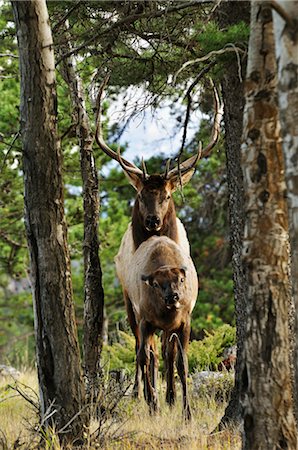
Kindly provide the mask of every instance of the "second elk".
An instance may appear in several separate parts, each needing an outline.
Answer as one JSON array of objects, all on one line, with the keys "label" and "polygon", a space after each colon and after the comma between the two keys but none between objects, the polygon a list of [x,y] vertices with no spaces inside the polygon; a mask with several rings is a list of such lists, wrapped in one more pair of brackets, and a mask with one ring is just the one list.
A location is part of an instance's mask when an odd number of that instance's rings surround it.
[{"label": "second elk", "polygon": [[132,304],[137,324],[140,334],[140,343],[137,358],[143,377],[145,398],[151,410],[154,411],[158,409],[158,400],[156,386],[158,363],[158,357],[154,341],[154,334],[156,330],[163,330],[162,339],[162,352],[165,364],[167,385],[166,400],[171,406],[175,400],[174,366],[177,355],[177,368],[183,390],[183,409],[185,418],[190,419],[191,415],[187,386],[187,362],[186,355],[190,333],[190,319],[198,294],[198,279],[194,265],[189,255],[182,250],[173,240],[165,236],[153,236],[141,244],[135,252],[130,266],[127,270],[126,279],[127,293]]}]

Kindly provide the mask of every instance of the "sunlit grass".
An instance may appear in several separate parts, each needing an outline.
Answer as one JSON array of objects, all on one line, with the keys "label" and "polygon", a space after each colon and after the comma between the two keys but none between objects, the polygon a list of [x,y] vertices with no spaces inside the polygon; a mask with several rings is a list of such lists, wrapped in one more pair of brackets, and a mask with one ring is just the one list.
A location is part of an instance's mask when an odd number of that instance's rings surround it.
[{"label": "sunlit grass", "polygon": [[[105,420],[105,424],[101,428],[98,436],[99,422],[93,419],[90,429],[85,433],[87,440],[82,449],[87,450],[94,450],[100,448],[111,450],[149,449],[156,450],[164,449],[169,450],[179,449],[188,450],[237,450],[241,448],[240,437],[238,431],[229,429],[216,433],[211,434],[218,423],[224,412],[225,404],[217,402],[213,399],[207,398],[203,399],[192,396],[191,401],[192,405],[193,419],[189,424],[182,419],[182,403],[179,392],[177,403],[173,408],[169,408],[164,399],[164,391],[160,396],[160,413],[151,416],[144,400],[137,401],[128,396],[123,397],[113,415]],[[56,450],[62,450],[55,435],[51,434],[42,438],[36,432],[36,426],[38,419],[35,408],[10,387],[14,385],[13,379],[5,378],[0,378],[0,448],[6,450],[14,448],[27,449],[38,449],[42,440],[46,448]],[[21,390],[36,401],[33,392],[27,386],[38,392],[36,373],[28,370],[21,374],[19,381]]]},{"label": "sunlit grass", "polygon": [[37,375],[35,371],[31,370],[22,371],[17,383],[11,376],[0,377],[0,447],[7,448],[14,448],[15,442],[25,442],[29,443],[32,437],[32,430],[33,424],[37,422],[37,416],[33,406],[22,397],[13,387],[18,386],[24,391],[24,393],[35,401],[37,396],[33,393],[38,392],[37,381]]}]

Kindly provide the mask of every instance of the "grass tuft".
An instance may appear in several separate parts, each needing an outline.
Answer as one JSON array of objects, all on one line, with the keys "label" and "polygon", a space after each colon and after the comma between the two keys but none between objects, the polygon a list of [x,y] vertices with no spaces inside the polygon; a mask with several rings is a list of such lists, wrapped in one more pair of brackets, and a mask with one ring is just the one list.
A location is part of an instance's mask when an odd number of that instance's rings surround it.
[{"label": "grass tuft", "polygon": [[[130,450],[134,449],[151,450],[237,450],[241,448],[240,434],[237,429],[226,429],[220,432],[212,433],[222,416],[226,405],[224,401],[218,402],[214,396],[205,396],[191,395],[193,418],[189,424],[182,419],[182,402],[180,389],[178,389],[178,398],[174,407],[170,408],[166,403],[164,397],[165,386],[160,381],[161,388],[160,397],[160,413],[153,415],[149,415],[148,408],[144,400],[135,400],[127,393],[127,389],[123,389],[123,395],[119,395],[119,387],[110,383],[101,401],[106,400],[106,404],[113,404],[113,409],[107,414],[107,406],[104,414],[97,414],[97,418],[93,419],[90,429],[86,429],[85,434],[86,442],[81,449],[88,450],[102,449],[107,450]],[[36,396],[32,393],[38,391],[36,372],[30,370],[24,370],[17,383],[6,377],[0,377],[0,448],[4,450],[18,449],[31,450],[43,448],[54,450],[74,450],[72,446],[60,446],[57,436],[53,430],[41,435],[37,424],[38,418],[38,412],[36,408]]]}]

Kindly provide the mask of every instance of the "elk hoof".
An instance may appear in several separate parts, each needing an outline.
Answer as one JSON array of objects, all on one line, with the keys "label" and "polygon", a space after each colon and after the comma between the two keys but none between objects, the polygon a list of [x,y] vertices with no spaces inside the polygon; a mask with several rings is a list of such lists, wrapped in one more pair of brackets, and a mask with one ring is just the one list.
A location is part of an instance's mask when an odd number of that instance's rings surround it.
[{"label": "elk hoof", "polygon": [[167,391],[166,397],[166,401],[171,408],[175,403],[175,393],[172,391],[168,392]]},{"label": "elk hoof", "polygon": [[135,399],[140,399],[141,397],[141,391],[140,387],[138,383],[134,384],[132,391],[132,397]]},{"label": "elk hoof", "polygon": [[192,419],[192,415],[191,410],[189,405],[187,405],[185,409],[183,411],[183,415],[184,419],[186,422],[190,422]]}]

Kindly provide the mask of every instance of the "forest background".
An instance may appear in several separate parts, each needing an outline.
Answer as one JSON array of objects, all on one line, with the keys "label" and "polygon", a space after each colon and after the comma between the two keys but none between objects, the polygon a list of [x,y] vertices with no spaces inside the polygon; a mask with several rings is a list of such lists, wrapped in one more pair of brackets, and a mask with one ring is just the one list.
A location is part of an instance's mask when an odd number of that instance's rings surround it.
[{"label": "forest background", "polygon": [[[220,83],[224,68],[237,58],[240,68],[245,61],[249,31],[245,10],[243,20],[236,19],[234,24],[222,27],[216,16],[216,6],[208,4],[197,7],[191,3],[158,18],[158,2],[148,2],[151,19],[143,18],[129,25],[124,17],[142,13],[142,2],[93,2],[76,2],[70,8],[63,2],[49,2],[48,6],[55,42],[58,84],[58,123],[64,159],[65,207],[67,219],[69,244],[71,254],[73,287],[79,335],[82,336],[84,286],[82,246],[83,242],[83,210],[79,147],[75,133],[74,115],[68,88],[61,74],[61,51],[65,53],[66,40],[71,36],[72,45],[76,50],[78,71],[85,87],[89,117],[93,118],[92,95],[97,82],[103,78],[107,70],[112,71],[104,107],[106,140],[116,149],[123,133],[135,116],[141,127],[145,114],[155,114],[167,105],[173,125],[173,135],[177,138],[162,143],[163,152],[159,151],[159,144],[145,128],[144,135],[151,148],[150,157],[146,162],[149,173],[161,172],[168,157],[175,159],[183,146],[184,158],[194,153],[199,141],[208,142],[211,133],[214,110],[212,91],[208,79],[198,76],[203,69],[216,81]],[[32,364],[34,360],[33,313],[29,277],[29,264],[23,217],[23,188],[21,150],[19,135],[19,71],[15,30],[10,4],[6,2],[1,5],[0,33],[1,103],[0,120],[1,182],[0,197],[1,217],[0,240],[0,361],[20,365]],[[198,339],[226,324],[235,326],[232,272],[228,224],[228,195],[223,137],[209,158],[201,161],[191,182],[180,192],[175,193],[176,211],[186,227],[196,268],[200,276],[201,292],[192,317],[192,339]],[[122,236],[130,220],[134,191],[127,181],[121,169],[110,162],[100,149],[94,147],[94,155],[99,169],[100,197],[100,252],[108,327],[109,345],[124,340],[131,351],[129,357],[117,348],[116,364],[125,366],[133,359],[133,345],[126,334],[119,335],[119,330],[127,333],[128,329],[120,285],[117,279],[113,260],[118,250]],[[230,327],[219,328],[219,354],[224,346],[233,343],[235,333]],[[124,142],[120,150],[140,165],[140,146],[127,146]],[[211,56],[186,68],[177,77],[174,85],[173,76],[186,62],[207,55]],[[123,107],[119,121],[114,123],[109,114],[119,103],[119,97]],[[66,13],[69,21],[68,38],[61,24]],[[203,359],[199,367],[218,362],[217,350],[212,361]],[[122,20],[123,28],[110,25]],[[100,40],[91,37],[95,32],[100,36]],[[134,97],[136,92],[143,92],[139,98]],[[198,116],[198,110],[203,113],[201,121]],[[195,133],[189,131],[190,123]]]}]

